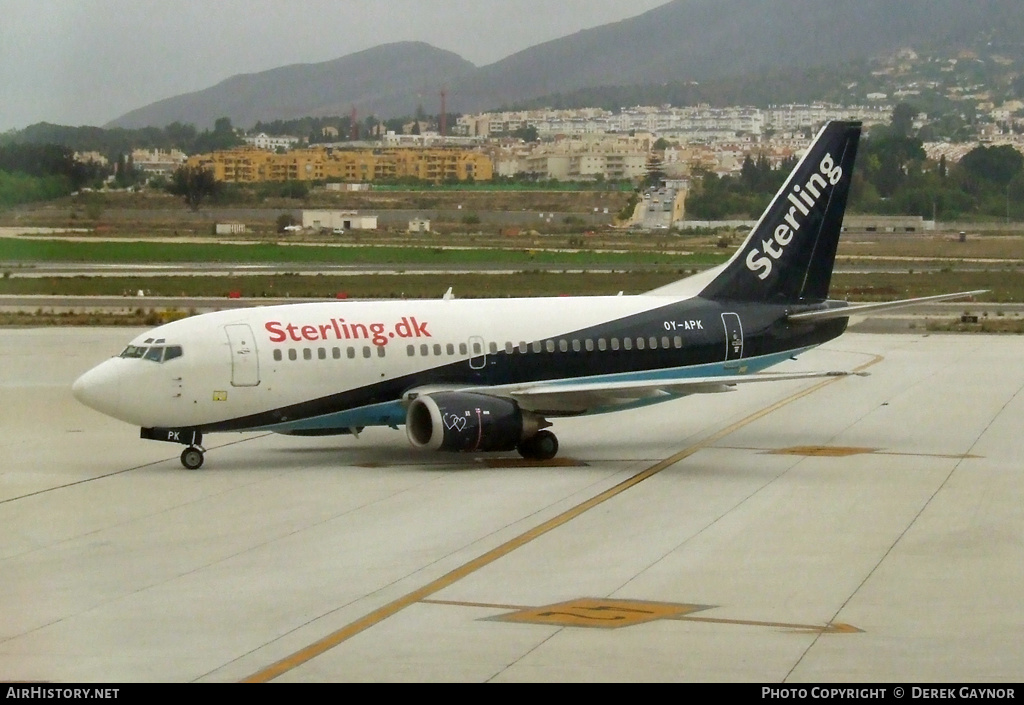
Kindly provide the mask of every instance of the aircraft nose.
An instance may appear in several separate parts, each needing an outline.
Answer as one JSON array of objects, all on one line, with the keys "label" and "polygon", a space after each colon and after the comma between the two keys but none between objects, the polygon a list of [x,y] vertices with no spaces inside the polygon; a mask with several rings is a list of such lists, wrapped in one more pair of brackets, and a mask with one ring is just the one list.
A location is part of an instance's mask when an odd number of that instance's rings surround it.
[{"label": "aircraft nose", "polygon": [[72,386],[73,396],[81,403],[99,412],[116,417],[121,402],[120,376],[109,361],[90,370],[77,379]]}]

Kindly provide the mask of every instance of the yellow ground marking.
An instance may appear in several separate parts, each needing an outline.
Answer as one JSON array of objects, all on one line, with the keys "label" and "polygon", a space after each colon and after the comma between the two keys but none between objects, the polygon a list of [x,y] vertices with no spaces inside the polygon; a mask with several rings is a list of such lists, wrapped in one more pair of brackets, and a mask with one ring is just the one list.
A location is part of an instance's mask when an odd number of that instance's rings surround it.
[{"label": "yellow ground marking", "polygon": [[485,618],[490,620],[594,628],[615,628],[634,625],[660,619],[788,629],[801,632],[824,633],[863,633],[861,629],[845,623],[835,623],[822,625],[690,616],[694,613],[715,608],[715,606],[684,603],[671,603],[603,598],[581,598],[567,602],[538,607],[428,599],[421,602],[428,604],[512,610],[513,613]]},{"label": "yellow ground marking", "polygon": [[853,455],[875,453],[878,449],[873,448],[853,447],[831,446],[794,446],[792,447],[763,451],[768,454],[799,455],[818,457],[843,457]]},{"label": "yellow ground marking", "polygon": [[[830,377],[804,390],[781,400],[712,434],[703,440],[678,452],[603,492],[470,561],[435,580],[371,612],[359,619],[257,672],[245,678],[241,682],[267,682],[298,667],[410,606],[425,599],[577,517],[718,441],[745,426],[846,377]],[[872,359],[854,370],[859,372],[881,361],[883,357],[875,354]]]},{"label": "yellow ground marking", "polygon": [[586,462],[577,459],[565,457],[557,457],[546,460],[534,460],[522,458],[481,458],[481,462],[490,468],[509,468],[532,467],[574,467],[587,466]]},{"label": "yellow ground marking", "polygon": [[562,626],[598,628],[620,628],[662,619],[678,618],[688,613],[710,608],[708,606],[599,598],[579,598],[574,600],[547,606],[525,609],[492,618],[493,620]]},{"label": "yellow ground marking", "polygon": [[774,622],[703,617],[680,616],[674,619],[681,621],[690,621],[722,624],[780,628],[804,632],[828,634],[839,633],[864,633],[861,629],[845,623],[830,623],[824,626],[793,623]]},{"label": "yellow ground marking", "polygon": [[744,450],[761,450],[764,454],[799,455],[813,457],[843,457],[860,454],[870,454],[877,455],[955,459],[972,459],[982,457],[971,454],[948,454],[916,453],[889,451],[874,448],[860,447],[826,446],[810,445],[812,446],[795,446],[777,449],[762,449],[747,447],[728,446],[729,449]]}]

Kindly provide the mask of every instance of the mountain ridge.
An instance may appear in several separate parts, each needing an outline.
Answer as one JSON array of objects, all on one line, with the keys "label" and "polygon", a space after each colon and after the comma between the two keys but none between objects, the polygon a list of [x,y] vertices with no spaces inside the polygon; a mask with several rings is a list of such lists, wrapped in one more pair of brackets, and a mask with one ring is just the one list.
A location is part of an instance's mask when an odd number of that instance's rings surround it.
[{"label": "mountain ridge", "polygon": [[[232,76],[206,89],[164,99],[127,113],[108,123],[104,127],[128,127],[163,126],[176,121],[211,127],[217,118],[226,116],[239,125],[255,124],[258,120],[346,114],[354,104],[363,115],[390,109],[408,95],[423,94],[428,85],[439,76],[444,80],[451,80],[461,73],[474,70],[476,66],[452,52],[433,47],[423,42],[395,42],[381,45],[324,62],[288,65],[260,72]],[[382,66],[414,67],[390,73],[380,70]],[[379,89],[383,74],[387,77],[385,90]],[[410,114],[415,104],[406,108]]]},{"label": "mountain ridge", "polygon": [[108,127],[162,126],[178,120],[205,127],[224,115],[240,126],[277,119],[348,114],[354,105],[360,116],[397,117],[411,114],[425,102],[435,113],[438,92],[446,87],[450,112],[482,111],[594,87],[707,81],[820,67],[840,66],[905,46],[957,45],[983,37],[1013,42],[1024,33],[1024,9],[1019,0],[859,0],[855,3],[802,0],[675,0],[639,15],[539,44],[479,68],[452,52],[421,42],[395,42],[316,64],[294,64],[256,73],[236,75],[204,90],[168,98],[130,112],[108,123]]}]

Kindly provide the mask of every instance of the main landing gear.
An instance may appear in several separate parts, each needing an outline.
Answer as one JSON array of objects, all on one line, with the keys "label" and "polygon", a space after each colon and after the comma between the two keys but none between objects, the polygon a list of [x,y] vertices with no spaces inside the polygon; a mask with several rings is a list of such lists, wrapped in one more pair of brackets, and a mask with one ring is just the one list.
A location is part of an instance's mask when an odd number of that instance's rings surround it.
[{"label": "main landing gear", "polygon": [[542,430],[531,437],[523,441],[517,446],[517,450],[522,457],[529,460],[550,460],[556,456],[558,449],[558,442],[556,436],[551,432],[546,430]]}]

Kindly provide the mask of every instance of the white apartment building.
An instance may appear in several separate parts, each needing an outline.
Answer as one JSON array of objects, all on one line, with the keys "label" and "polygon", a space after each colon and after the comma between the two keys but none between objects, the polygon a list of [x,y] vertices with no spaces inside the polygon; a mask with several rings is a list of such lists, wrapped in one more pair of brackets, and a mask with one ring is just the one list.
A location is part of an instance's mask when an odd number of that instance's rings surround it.
[{"label": "white apartment building", "polygon": [[535,127],[541,137],[578,136],[593,134],[649,132],[658,137],[711,143],[719,140],[734,139],[739,134],[750,135],[759,140],[768,129],[776,132],[811,131],[830,119],[861,120],[867,124],[887,123],[891,116],[892,106],[840,106],[827,104],[773,106],[765,110],[744,105],[717,109],[706,105],[684,107],[658,106],[636,106],[624,108],[616,113],[600,109],[511,111],[462,116],[459,120],[460,129],[471,136],[507,133],[530,126]]},{"label": "white apartment building", "polygon": [[248,144],[259,149],[271,151],[275,151],[280,148],[286,150],[290,149],[300,143],[300,138],[292,136],[269,136],[265,133],[260,133],[253,136],[247,136],[243,137],[244,141]]},{"label": "white apartment building", "polygon": [[74,161],[84,164],[93,163],[102,166],[106,166],[109,164],[109,160],[103,155],[96,151],[88,151],[84,152],[74,152]]},{"label": "white apartment building", "polygon": [[131,152],[131,157],[134,168],[152,176],[169,176],[187,161],[187,155],[176,149],[168,150],[152,149],[154,150],[136,149]]},{"label": "white apartment building", "polygon": [[609,180],[631,179],[641,177],[645,174],[650,142],[642,138],[619,136],[589,135],[539,144],[523,161],[526,171],[546,178],[558,180],[584,180],[602,178]]}]

